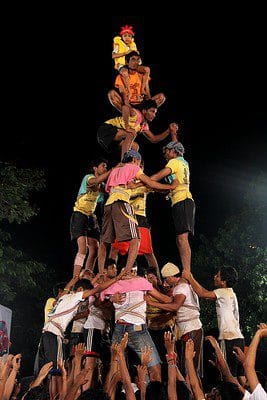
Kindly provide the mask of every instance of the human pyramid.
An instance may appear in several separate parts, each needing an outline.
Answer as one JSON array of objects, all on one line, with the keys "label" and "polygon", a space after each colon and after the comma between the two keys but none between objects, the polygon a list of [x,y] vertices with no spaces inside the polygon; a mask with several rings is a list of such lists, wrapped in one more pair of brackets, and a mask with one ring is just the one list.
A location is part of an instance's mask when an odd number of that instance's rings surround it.
[{"label": "human pyramid", "polygon": [[[189,166],[183,157],[184,147],[178,140],[178,124],[174,122],[170,123],[168,127],[163,133],[155,135],[150,130],[149,123],[155,119],[158,108],[165,102],[165,95],[161,93],[151,96],[149,87],[150,69],[142,65],[140,56],[133,38],[133,28],[127,25],[121,28],[120,36],[116,36],[113,41],[114,45],[112,56],[115,62],[115,68],[118,72],[115,82],[115,88],[109,91],[108,96],[111,103],[120,113],[117,117],[107,120],[98,128],[97,137],[98,142],[105,153],[114,154],[120,149],[120,157],[121,163],[114,169],[107,171],[107,163],[101,159],[93,161],[91,174],[85,176],[82,183],[74,209],[71,222],[71,233],[72,239],[77,239],[78,245],[78,250],[74,263],[74,276],[80,273],[81,269],[85,267],[85,274],[91,273],[97,259],[99,272],[103,272],[107,262],[107,248],[112,246],[108,257],[117,261],[118,254],[128,254],[125,270],[126,274],[131,270],[138,254],[145,256],[149,266],[155,268],[156,275],[160,277],[159,268],[153,249],[149,226],[146,216],[146,196],[151,191],[160,191],[166,194],[170,193],[174,221],[177,238],[177,244],[184,270],[190,270],[191,252],[188,237],[188,233],[193,233],[194,223],[195,206],[189,187]],[[139,135],[145,136],[151,143],[157,143],[170,137],[171,141],[163,148],[164,155],[168,163],[164,169],[150,177],[146,176],[143,171],[144,162],[140,153],[137,141]],[[106,181],[105,190],[109,195],[104,207],[101,236],[96,224],[97,220],[94,213],[98,197],[103,189],[102,183]],[[168,178],[169,183],[165,184],[159,183],[164,178]]]},{"label": "human pyramid", "polygon": [[[163,93],[151,96],[149,86],[150,68],[142,65],[140,56],[133,38],[133,27],[126,25],[121,28],[120,35],[113,38],[113,57],[118,74],[115,81],[115,88],[108,93],[109,100],[120,114],[116,117],[106,121],[98,128],[97,139],[104,152],[116,156],[119,149],[120,156],[114,168],[107,170],[107,162],[103,157],[91,161],[91,170],[83,178],[73,210],[70,225],[71,239],[77,241],[78,248],[73,267],[73,276],[69,283],[55,286],[55,297],[47,300],[45,311],[45,321],[36,357],[35,370],[36,378],[24,398],[42,398],[26,396],[35,392],[39,395],[47,390],[47,399],[169,399],[217,399],[226,392],[225,385],[218,384],[216,393],[210,390],[214,382],[203,382],[203,331],[200,315],[199,296],[216,302],[220,346],[213,336],[206,337],[216,356],[217,366],[234,394],[232,398],[255,398],[244,388],[245,372],[252,392],[266,394],[246,363],[247,357],[255,363],[256,349],[255,342],[244,357],[244,339],[239,326],[238,302],[232,286],[239,280],[235,268],[228,266],[221,266],[214,279],[215,290],[206,290],[196,281],[191,272],[191,252],[188,235],[194,233],[195,205],[189,186],[190,173],[188,163],[183,157],[185,150],[178,138],[178,123],[171,122],[165,132],[154,135],[148,125],[156,116],[157,111],[166,99]],[[167,262],[160,270],[153,250],[150,229],[146,216],[146,196],[152,191],[159,191],[171,198],[172,214],[177,246],[181,262],[181,270],[171,262]],[[167,162],[164,168],[149,177],[143,171],[144,163],[137,141],[140,134],[155,144],[170,137],[170,142],[163,146],[163,153]],[[104,191],[107,195],[100,229],[95,211],[98,203],[103,197]],[[141,272],[136,260],[138,255],[143,255],[147,262],[147,269]],[[256,334],[259,343],[260,338],[267,336],[267,325],[261,324]],[[117,262],[120,255],[125,255],[126,262],[117,274]],[[0,396],[3,386],[0,379]],[[204,397],[204,391],[208,392],[208,397]],[[164,178],[168,183],[160,183]]]}]

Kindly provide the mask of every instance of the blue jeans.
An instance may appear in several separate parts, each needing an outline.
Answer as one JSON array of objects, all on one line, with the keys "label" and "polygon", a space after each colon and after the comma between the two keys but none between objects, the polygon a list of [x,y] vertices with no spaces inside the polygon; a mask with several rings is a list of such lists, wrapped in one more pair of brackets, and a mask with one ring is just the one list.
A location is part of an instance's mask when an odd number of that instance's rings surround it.
[{"label": "blue jeans", "polygon": [[132,325],[134,324],[126,325],[116,323],[115,326],[112,338],[112,343],[116,342],[120,343],[123,337],[126,332],[128,333],[128,342],[127,346],[133,350],[138,356],[141,361],[141,349],[148,347],[152,348],[151,359],[147,367],[151,367],[160,364],[161,362],[158,352],[150,335],[147,329],[147,324],[137,325]]}]

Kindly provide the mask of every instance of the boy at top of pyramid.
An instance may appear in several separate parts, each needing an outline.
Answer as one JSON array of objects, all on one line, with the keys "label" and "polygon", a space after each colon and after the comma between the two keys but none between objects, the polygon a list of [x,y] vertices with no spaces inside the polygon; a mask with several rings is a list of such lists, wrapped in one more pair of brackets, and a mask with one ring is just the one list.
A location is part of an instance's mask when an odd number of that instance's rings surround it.
[{"label": "boy at top of pyramid", "polygon": [[[140,55],[134,40],[134,34],[133,27],[129,25],[121,26],[120,35],[113,38],[113,48],[112,57],[114,61],[114,67],[119,73],[118,77],[120,78],[125,88],[126,93],[129,101],[130,95],[130,88],[128,68],[126,66],[126,61],[125,56],[126,56],[133,51]],[[141,65],[141,58],[139,58],[137,71],[141,76],[142,81],[141,88],[141,95],[148,94],[146,91],[149,78],[150,70],[149,68]]]}]

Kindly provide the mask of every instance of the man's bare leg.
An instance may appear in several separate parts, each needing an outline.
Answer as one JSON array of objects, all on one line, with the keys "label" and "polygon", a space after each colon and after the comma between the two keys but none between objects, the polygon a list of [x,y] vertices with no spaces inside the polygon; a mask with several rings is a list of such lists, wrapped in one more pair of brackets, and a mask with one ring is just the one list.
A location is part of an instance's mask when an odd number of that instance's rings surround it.
[{"label": "man's bare leg", "polygon": [[123,104],[122,97],[113,89],[108,92],[108,98],[111,104],[120,112],[122,112],[122,106]]},{"label": "man's bare leg", "polygon": [[73,276],[75,276],[79,275],[83,266],[84,262],[86,256],[87,246],[86,247],[87,240],[86,236],[81,236],[77,239],[78,251],[75,258],[74,263]]},{"label": "man's bare leg", "polygon": [[176,240],[182,264],[185,271],[190,271],[191,267],[191,250],[188,239],[188,232],[176,236],[178,237],[176,239]]},{"label": "man's bare leg", "polygon": [[85,266],[85,269],[93,271],[94,267],[98,252],[99,244],[98,240],[93,238],[87,238],[87,243],[88,255]]},{"label": "man's bare leg", "polygon": [[140,244],[140,239],[136,238],[132,239],[131,239],[129,247],[127,260],[125,269],[124,273],[130,272],[137,257]]},{"label": "man's bare leg", "polygon": [[139,66],[137,70],[142,76],[141,93],[142,95],[146,95],[147,99],[151,97],[150,93],[149,84],[150,72],[150,68],[145,66],[141,66],[143,65]]},{"label": "man's bare leg", "polygon": [[105,265],[106,255],[108,243],[100,242],[99,248],[98,251],[98,270],[100,273],[103,272]]},{"label": "man's bare leg", "polygon": [[119,251],[117,248],[113,248],[111,245],[109,256],[109,258],[113,259],[117,264],[118,259]]},{"label": "man's bare leg", "polygon": [[121,160],[122,160],[124,155],[128,150],[132,148],[132,145],[136,136],[136,131],[135,133],[134,129],[130,128],[130,130],[126,132],[125,130],[126,135],[124,140],[120,142],[121,148]]}]

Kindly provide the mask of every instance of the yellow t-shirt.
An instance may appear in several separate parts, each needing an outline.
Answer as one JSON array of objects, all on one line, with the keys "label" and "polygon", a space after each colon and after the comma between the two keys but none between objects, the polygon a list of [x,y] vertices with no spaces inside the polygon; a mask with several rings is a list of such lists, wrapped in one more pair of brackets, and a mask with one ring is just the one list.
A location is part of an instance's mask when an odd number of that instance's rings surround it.
[{"label": "yellow t-shirt", "polygon": [[142,186],[131,190],[130,201],[130,203],[133,208],[136,215],[138,215],[146,217],[146,203],[147,193],[151,190],[144,186]]},{"label": "yellow t-shirt", "polygon": [[[142,115],[139,110],[135,110],[135,112],[134,116],[129,116],[129,126],[135,130],[135,132],[139,132],[141,129]],[[110,124],[118,128],[125,129],[125,124],[122,116],[118,117],[116,117],[112,119],[105,121],[106,124]]]},{"label": "yellow t-shirt", "polygon": [[[130,46],[127,46],[125,42],[122,40],[120,36],[117,36],[113,38],[113,53],[118,54],[126,52],[129,50],[133,51],[137,51],[137,47],[135,42],[133,38]],[[125,56],[123,56],[114,59],[115,65],[115,69],[119,69],[120,66],[124,66],[125,64]]]},{"label": "yellow t-shirt", "polygon": [[[143,170],[140,167],[134,166],[134,169],[136,169],[136,172],[134,171],[129,174],[127,174],[127,170],[126,166],[129,166],[129,169],[132,169],[133,165],[131,164],[127,164],[123,167],[121,167],[121,170],[125,169],[123,172],[124,176],[121,181],[121,185],[114,186],[112,185],[110,189],[110,192],[109,197],[105,205],[109,205],[119,200],[125,202],[130,203],[130,202],[131,189],[126,189],[127,183],[128,183],[132,180],[137,179],[143,174]],[[109,178],[108,179],[112,178],[112,172]],[[106,186],[108,187],[109,183],[109,179]],[[125,183],[125,187],[121,186]]]},{"label": "yellow t-shirt", "polygon": [[166,168],[170,168],[172,172],[172,178],[178,180],[178,185],[175,189],[171,191],[171,195],[172,205],[173,205],[188,198],[192,199],[192,195],[189,189],[190,179],[190,173],[188,164],[186,160],[182,157],[178,157],[173,159],[172,159],[167,163]]},{"label": "yellow t-shirt", "polygon": [[[165,310],[159,309],[159,308],[152,305],[147,305],[146,317],[147,317],[148,324],[148,328],[152,330],[160,330],[166,328],[167,326],[172,328],[175,324],[175,320],[176,314],[175,312],[170,312]],[[157,300],[151,296],[150,297],[151,300],[156,302]]]},{"label": "yellow t-shirt", "polygon": [[48,315],[52,310],[55,302],[57,300],[54,298],[48,298],[45,305],[44,312],[44,317],[45,323],[47,323],[49,318]]},{"label": "yellow t-shirt", "polygon": [[100,194],[100,189],[99,185],[90,186],[90,179],[96,177],[92,174],[88,174],[83,178],[78,194],[73,210],[78,211],[88,216],[92,214],[95,210],[97,203],[98,198]]}]

